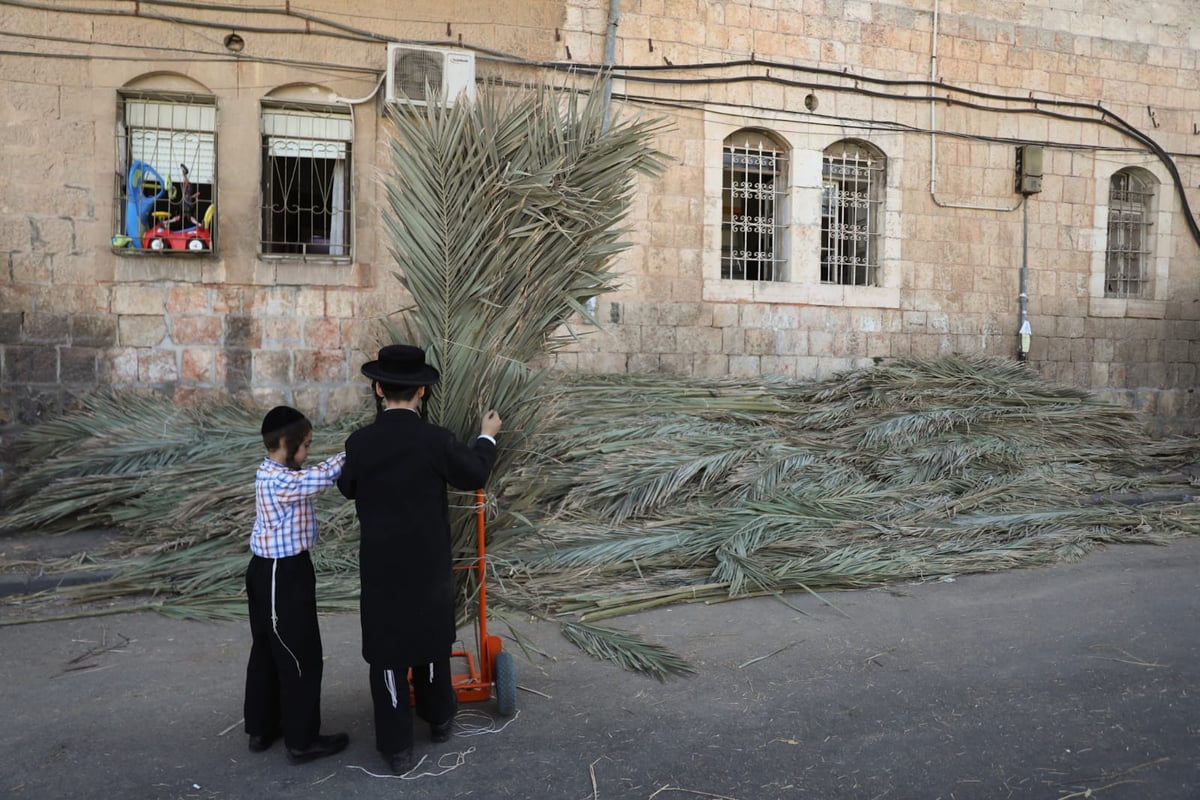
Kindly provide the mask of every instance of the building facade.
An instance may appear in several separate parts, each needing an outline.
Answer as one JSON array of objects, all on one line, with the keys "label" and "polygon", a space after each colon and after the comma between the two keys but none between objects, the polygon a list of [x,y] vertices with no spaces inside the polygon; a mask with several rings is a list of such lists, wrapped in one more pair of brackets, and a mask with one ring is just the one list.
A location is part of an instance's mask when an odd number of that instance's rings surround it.
[{"label": "building facade", "polygon": [[630,223],[630,248],[616,260],[622,287],[597,303],[599,326],[555,360],[563,369],[812,378],[898,356],[975,352],[1025,358],[1040,374],[1130,404],[1163,431],[1194,432],[1200,425],[1194,388],[1200,351],[1200,131],[1198,46],[1187,0],[525,0],[513,2],[314,0],[301,11],[234,0],[220,5],[114,2],[0,5],[0,170],[0,422],[33,422],[96,387],[161,391],[184,403],[217,397],[293,403],[320,417],[364,405],[358,368],[386,338],[381,319],[404,304],[385,234],[388,96],[416,95],[435,74],[455,93],[516,81],[563,83],[611,64],[614,114],[649,114],[671,123],[656,146],[671,158],[665,176],[642,180]]}]

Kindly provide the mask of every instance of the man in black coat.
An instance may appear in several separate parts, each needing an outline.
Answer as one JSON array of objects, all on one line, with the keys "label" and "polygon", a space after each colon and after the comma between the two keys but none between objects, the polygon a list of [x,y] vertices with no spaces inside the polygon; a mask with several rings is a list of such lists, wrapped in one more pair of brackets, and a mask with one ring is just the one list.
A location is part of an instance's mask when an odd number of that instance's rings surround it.
[{"label": "man in black coat", "polygon": [[407,345],[390,345],[380,349],[378,359],[361,367],[383,405],[374,423],[354,432],[346,441],[346,460],[337,485],[346,498],[354,499],[360,526],[361,617],[363,657],[369,664],[377,746],[394,773],[403,775],[412,765],[413,726],[408,675],[410,669],[417,715],[430,724],[432,741],[447,741],[457,706],[450,670],[450,656],[455,638],[455,593],[448,512],[447,484],[462,490],[483,489],[496,459],[495,437],[502,424],[496,411],[487,411],[481,423],[481,434],[469,445],[461,443],[450,430],[426,422],[419,414],[419,404],[441,377],[437,369],[426,363],[423,349]]}]

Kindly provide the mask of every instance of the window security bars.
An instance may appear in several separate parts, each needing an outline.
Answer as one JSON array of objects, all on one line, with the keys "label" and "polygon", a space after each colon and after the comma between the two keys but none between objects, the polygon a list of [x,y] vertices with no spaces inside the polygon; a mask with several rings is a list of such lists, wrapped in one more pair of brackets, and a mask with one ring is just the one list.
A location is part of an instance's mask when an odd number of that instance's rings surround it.
[{"label": "window security bars", "polygon": [[1123,171],[1114,175],[1110,186],[1105,281],[1105,296],[1137,298],[1145,296],[1149,286],[1150,231],[1153,188],[1150,183],[1133,172]]},{"label": "window security bars", "polygon": [[215,244],[214,218],[216,186],[215,107],[209,99],[168,95],[122,95],[119,99],[115,189],[117,229],[112,238],[114,248],[133,251],[146,250],[168,254],[211,252]]},{"label": "window security bars", "polygon": [[269,107],[262,110],[262,167],[261,252],[268,255],[295,255],[320,259],[350,257],[352,236],[351,188],[352,116],[342,109]]},{"label": "window security bars", "polygon": [[874,286],[878,284],[880,223],[882,210],[882,190],[884,179],[883,160],[858,147],[842,145],[827,150],[823,159],[823,180],[821,222],[821,282],[842,285]]},{"label": "window security bars", "polygon": [[783,218],[785,214],[786,155],[761,141],[753,145],[727,143],[724,148],[723,163],[721,278],[755,281],[775,281],[784,279]]}]

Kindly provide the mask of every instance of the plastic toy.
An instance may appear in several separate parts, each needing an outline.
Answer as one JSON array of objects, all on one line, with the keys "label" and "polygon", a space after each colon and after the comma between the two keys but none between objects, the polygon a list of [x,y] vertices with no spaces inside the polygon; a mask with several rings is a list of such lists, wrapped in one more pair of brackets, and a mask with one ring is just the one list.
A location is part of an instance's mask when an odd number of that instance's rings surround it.
[{"label": "plastic toy", "polygon": [[169,228],[169,212],[161,211],[152,212],[151,216],[155,219],[155,225],[144,233],[140,245],[146,249],[159,251],[166,250],[181,250],[198,251],[211,250],[211,225],[216,205],[209,205],[205,213],[201,224],[175,231]]},{"label": "plastic toy", "polygon": [[[171,191],[170,179],[164,179],[152,166],[141,160],[135,160],[130,166],[127,176],[127,201],[125,223],[125,244],[139,248],[143,246],[143,238],[148,226],[150,212],[157,200]],[[144,193],[145,185],[152,180],[156,181],[159,188],[154,194],[148,195]],[[115,244],[118,237],[114,237]]]}]

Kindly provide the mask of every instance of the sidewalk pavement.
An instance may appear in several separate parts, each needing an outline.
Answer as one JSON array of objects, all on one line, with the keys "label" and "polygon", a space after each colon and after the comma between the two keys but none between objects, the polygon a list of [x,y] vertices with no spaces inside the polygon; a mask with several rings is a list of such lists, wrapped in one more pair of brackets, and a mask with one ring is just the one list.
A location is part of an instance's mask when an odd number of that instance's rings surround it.
[{"label": "sidewalk pavement", "polygon": [[520,712],[508,721],[495,716],[493,703],[464,705],[452,741],[435,746],[419,728],[415,755],[428,757],[407,779],[388,777],[373,743],[370,703],[356,615],[322,617],[326,662],[323,690],[324,731],[349,731],[350,747],[338,756],[291,767],[280,743],[262,755],[249,753],[241,726],[242,683],[250,636],[246,624],[180,622],[145,612],[0,627],[0,798],[35,799],[315,798],[547,798],[569,800],[770,800],[788,798],[876,800],[990,800],[1004,798],[1132,800],[1195,800],[1200,790],[1200,538],[1169,545],[1107,547],[1078,563],[854,592],[808,596],[671,607],[614,621],[687,656],[700,674],[662,684],[586,657],[545,623],[524,623],[518,630],[542,652],[527,658],[516,646]]}]

